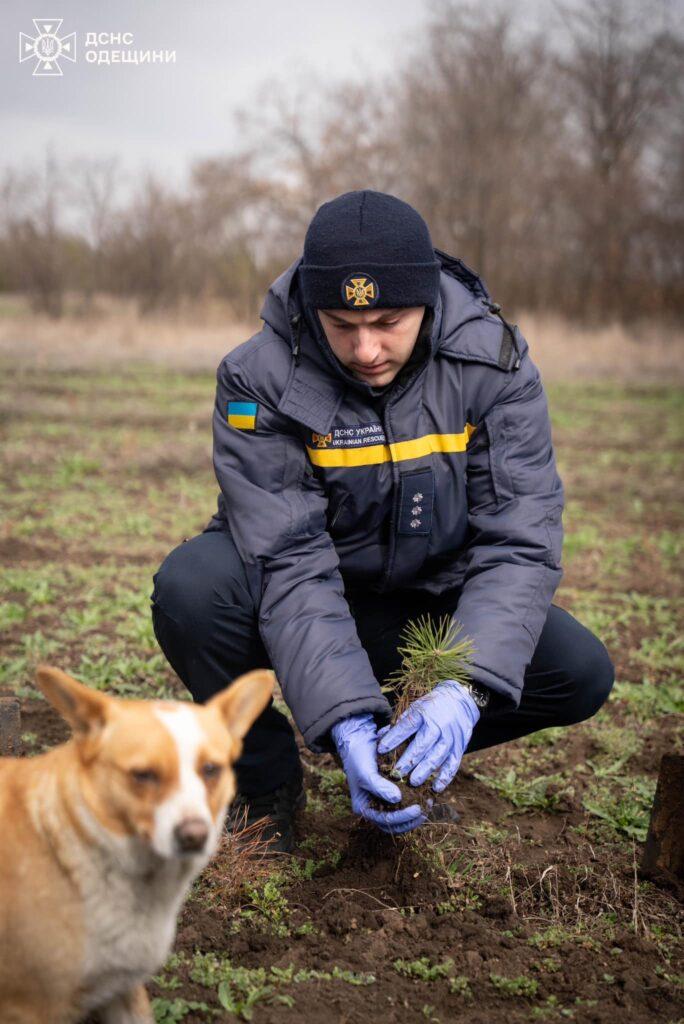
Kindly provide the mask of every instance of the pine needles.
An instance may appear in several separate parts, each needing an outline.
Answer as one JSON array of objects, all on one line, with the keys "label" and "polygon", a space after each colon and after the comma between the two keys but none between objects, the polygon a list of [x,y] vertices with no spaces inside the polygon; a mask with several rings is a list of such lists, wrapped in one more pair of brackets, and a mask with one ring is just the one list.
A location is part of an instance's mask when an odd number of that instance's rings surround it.
[{"label": "pine needles", "polygon": [[475,649],[472,639],[466,636],[458,638],[464,628],[447,614],[437,621],[426,615],[414,621],[409,622],[402,635],[402,645],[397,649],[402,658],[402,666],[391,675],[383,689],[395,697],[394,722],[412,702],[429,692],[440,682],[449,679],[464,683],[470,676],[470,667]]},{"label": "pine needles", "polygon": [[[466,636],[460,636],[464,627],[447,614],[437,621],[426,615],[408,623],[403,632],[398,652],[402,659],[401,667],[390,675],[383,689],[394,703],[392,725],[413,702],[428,693],[441,682],[447,679],[465,683],[470,677],[470,667],[475,649],[472,639]],[[387,754],[379,755],[378,761],[382,771],[398,785],[402,793],[402,804],[432,800],[431,780],[415,788],[396,777],[395,766],[406,746],[405,743]]]}]

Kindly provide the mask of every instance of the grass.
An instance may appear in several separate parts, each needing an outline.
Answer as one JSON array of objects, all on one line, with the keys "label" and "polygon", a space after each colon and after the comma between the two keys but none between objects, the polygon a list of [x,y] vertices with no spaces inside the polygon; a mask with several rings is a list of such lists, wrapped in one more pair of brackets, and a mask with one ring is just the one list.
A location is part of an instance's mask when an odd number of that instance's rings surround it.
[{"label": "grass", "polygon": [[476,772],[476,777],[511,803],[517,811],[536,809],[546,811],[556,811],[566,798],[572,795],[572,788],[562,773],[526,778],[521,777],[515,768],[511,768],[501,776],[495,777]]},{"label": "grass", "polygon": [[289,922],[290,910],[288,900],[283,891],[284,878],[279,874],[273,874],[260,885],[253,885],[247,882],[244,888],[247,904],[240,912],[241,917],[282,937],[290,934]]},{"label": "grass", "polygon": [[583,802],[585,809],[593,816],[616,832],[629,838],[644,842],[647,834],[650,812],[655,792],[655,780],[646,777],[630,776],[620,784],[616,779],[611,787],[602,781],[592,785],[585,796]]},{"label": "grass", "polygon": [[490,973],[489,978],[492,984],[497,991],[508,998],[531,998],[535,996],[539,987],[539,982],[535,979],[533,979],[522,976],[512,978],[499,975],[495,973]]},{"label": "grass", "polygon": [[614,689],[613,699],[625,704],[626,715],[635,717],[639,722],[651,722],[665,715],[678,715],[684,713],[684,688],[679,680],[655,684],[648,681],[636,683],[626,681],[617,683]]},{"label": "grass", "polygon": [[[299,968],[294,965],[249,968],[234,964],[230,959],[207,953],[197,953],[192,957],[174,954],[168,961],[164,971],[156,980],[162,989],[174,990],[180,986],[179,970],[185,970],[191,982],[207,991],[207,998],[231,1015],[246,1021],[252,1021],[257,1005],[294,1007],[296,1003],[295,993],[299,986],[322,982],[339,983],[357,988],[373,985],[377,979],[372,973],[354,971],[335,966],[328,970]],[[219,1015],[217,1009],[211,1007],[205,1002],[187,1002],[184,998],[162,998],[155,1000],[154,1008],[157,1022],[180,1022],[189,1011],[202,1010],[212,1016]]]},{"label": "grass", "polygon": [[440,963],[432,963],[426,956],[413,961],[398,959],[393,962],[393,967],[399,974],[425,982],[431,982],[441,978],[447,977],[453,968],[453,960],[448,959]]},{"label": "grass", "polygon": [[[403,880],[401,859],[381,876],[361,858],[355,875],[349,865],[351,818],[346,780],[334,763],[305,754],[310,808],[297,857],[247,873],[231,869],[225,856],[213,863],[194,888],[189,906],[220,923],[223,948],[200,929],[196,945],[171,958],[154,989],[157,1023],[292,1019],[318,1010],[322,999],[359,1017],[452,1021],[476,1005],[483,1019],[588,1019],[594,1005],[612,1002],[627,969],[614,951],[636,938],[642,951],[637,971],[647,977],[666,1019],[676,1020],[673,999],[681,997],[681,925],[669,897],[636,873],[661,753],[683,750],[682,491],[681,483],[682,397],[677,388],[560,382],[548,388],[559,467],[566,488],[564,578],[555,600],[605,641],[616,665],[617,681],[607,707],[589,723],[543,732],[465,759],[452,793],[465,812],[460,828],[431,833],[430,849]],[[99,689],[130,696],[188,696],[159,651],[150,622],[152,575],[171,548],[203,529],[215,508],[217,490],[211,467],[210,425],[214,372],[120,365],[63,372],[32,366],[29,374],[9,365],[0,367],[0,554],[0,688],[36,699],[33,675],[37,661],[51,661]],[[501,962],[472,971],[464,950],[479,949],[487,960],[502,939]],[[456,922],[459,936],[476,920],[484,935],[440,944],[441,931]],[[588,963],[580,996],[566,978],[567,965],[579,961]],[[22,728],[26,750],[43,749],[41,727],[27,722]],[[432,871],[441,879],[435,892],[414,896],[412,886]],[[330,908],[339,905],[344,925],[330,922]],[[416,928],[409,942],[401,928]]]},{"label": "grass", "polygon": [[204,1002],[193,1000],[189,1001],[181,997],[170,999],[159,997],[152,1000],[152,1008],[156,1024],[180,1024],[190,1012],[201,1012],[210,1017],[218,1016],[218,1012],[210,1007]]}]

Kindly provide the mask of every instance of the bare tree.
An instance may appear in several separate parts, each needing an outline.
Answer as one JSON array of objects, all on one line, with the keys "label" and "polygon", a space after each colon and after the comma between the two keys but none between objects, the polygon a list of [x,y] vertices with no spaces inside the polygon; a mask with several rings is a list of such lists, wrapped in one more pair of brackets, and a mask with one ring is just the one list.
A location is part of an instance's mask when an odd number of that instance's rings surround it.
[{"label": "bare tree", "polygon": [[237,315],[245,318],[252,315],[269,280],[264,273],[263,261],[267,261],[273,249],[273,243],[269,236],[273,228],[272,218],[268,215],[277,186],[271,181],[261,179],[253,167],[253,155],[248,151],[235,156],[204,160],[193,165],[188,203],[193,225],[188,236],[189,268],[196,279],[192,285],[197,295],[201,290],[227,298],[232,304]]},{"label": "bare tree", "polygon": [[114,230],[117,194],[122,176],[118,160],[113,157],[104,159],[81,158],[71,164],[69,179],[69,189],[73,204],[78,211],[81,231],[89,247],[89,257],[86,270],[81,283],[87,306],[91,303],[94,293],[106,286],[106,246]]},{"label": "bare tree", "polygon": [[570,53],[557,61],[567,98],[568,120],[572,140],[573,190],[580,241],[584,255],[584,288],[587,304],[605,313],[627,315],[645,267],[639,265],[645,254],[641,245],[643,219],[649,203],[648,161],[674,97],[680,92],[684,53],[681,40],[659,26],[656,4],[638,5],[627,0],[584,0],[578,5],[559,5],[570,40]]},{"label": "bare tree", "polygon": [[182,293],[185,262],[183,257],[189,217],[186,203],[167,189],[150,173],[141,184],[129,207],[121,217],[108,246],[108,265],[116,288],[123,293],[136,296],[140,311],[144,315],[163,307],[170,307],[176,304]]},{"label": "bare tree", "polygon": [[495,285],[498,299],[522,301],[520,265],[554,232],[554,182],[563,157],[557,106],[548,87],[549,58],[542,39],[533,35],[519,40],[512,14],[451,3],[437,5],[424,42],[399,73],[391,94],[395,96],[394,115],[390,127],[401,149],[404,197],[415,203],[433,227],[436,244],[468,260]]},{"label": "bare tree", "polygon": [[62,315],[67,275],[67,264],[64,258],[64,235],[60,229],[59,216],[63,210],[64,184],[63,174],[52,152],[47,150],[43,168],[26,179],[21,185],[28,199],[19,213],[5,211],[8,218],[8,242],[20,286],[28,293],[34,310],[56,318]]}]

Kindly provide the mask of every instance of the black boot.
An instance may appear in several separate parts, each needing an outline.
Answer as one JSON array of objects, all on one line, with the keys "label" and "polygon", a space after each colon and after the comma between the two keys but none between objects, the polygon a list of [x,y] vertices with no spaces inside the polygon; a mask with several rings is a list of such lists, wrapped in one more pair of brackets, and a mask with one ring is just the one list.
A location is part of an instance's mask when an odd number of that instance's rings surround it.
[{"label": "black boot", "polygon": [[[296,811],[304,807],[306,802],[301,768],[278,788],[266,793],[248,797],[238,793],[229,811],[225,831],[235,834],[238,843],[242,832],[249,829],[244,838],[245,843],[258,838],[264,844],[263,855],[275,853],[290,853],[294,848],[294,823]],[[263,827],[256,826],[256,822],[261,822]]]}]

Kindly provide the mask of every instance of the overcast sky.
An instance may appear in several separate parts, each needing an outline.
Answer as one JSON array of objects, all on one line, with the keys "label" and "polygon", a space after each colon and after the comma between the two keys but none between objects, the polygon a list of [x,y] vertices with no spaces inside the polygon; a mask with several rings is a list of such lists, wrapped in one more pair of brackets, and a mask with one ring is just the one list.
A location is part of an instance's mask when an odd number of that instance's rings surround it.
[{"label": "overcast sky", "polygon": [[[366,76],[369,69],[389,70],[398,51],[405,47],[429,13],[429,0],[385,0],[349,5],[318,0],[48,0],[1,0],[0,117],[4,144],[0,162],[17,164],[39,159],[50,142],[57,156],[119,155],[127,167],[151,166],[172,178],[180,177],[190,158],[240,148],[230,111],[252,103],[259,84],[271,75],[290,80],[305,70],[331,78]],[[48,15],[62,18],[60,37],[76,32],[77,63],[61,60],[62,77],[33,76],[34,58],[19,64],[19,33],[36,36],[32,19]],[[86,32],[132,32],[134,50],[176,50],[176,63],[148,65],[121,64],[108,66],[85,61]]]},{"label": "overcast sky", "polygon": [[[0,165],[41,161],[48,143],[59,158],[117,155],[129,171],[149,167],[168,179],[181,181],[191,158],[239,149],[242,141],[231,114],[235,108],[253,104],[259,85],[272,76],[288,84],[306,72],[330,80],[351,77],[366,81],[370,73],[383,74],[408,52],[431,13],[431,0],[369,0],[351,5],[331,0],[0,0],[0,127],[1,133]],[[76,32],[77,63],[61,60],[62,77],[33,76],[34,58],[19,64],[19,33],[36,36],[32,18],[61,17],[60,37]],[[90,32],[133,33],[132,50],[175,50],[175,64],[94,64],[86,61],[86,34]],[[480,9],[510,5],[523,20],[523,25],[553,30],[553,0],[480,0]],[[681,19],[683,0],[653,0],[667,22]]]}]

